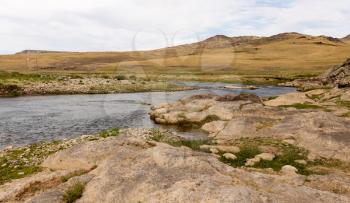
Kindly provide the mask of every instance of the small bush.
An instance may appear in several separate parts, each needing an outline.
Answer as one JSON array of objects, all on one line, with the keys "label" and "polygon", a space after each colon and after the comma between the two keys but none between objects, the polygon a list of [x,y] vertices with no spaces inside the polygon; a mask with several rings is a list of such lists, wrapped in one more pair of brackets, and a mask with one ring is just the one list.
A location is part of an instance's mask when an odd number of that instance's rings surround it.
[{"label": "small bush", "polygon": [[84,189],[84,185],[80,183],[76,183],[76,184],[67,189],[64,194],[63,199],[65,203],[72,203],[81,198]]},{"label": "small bush", "polygon": [[109,137],[118,136],[119,134],[119,129],[117,128],[110,128],[112,129],[108,129],[103,131],[99,133],[99,136],[105,138]]},{"label": "small bush", "polygon": [[130,78],[128,79],[132,80],[136,80],[138,78],[134,75],[132,75],[128,77]]},{"label": "small bush", "polygon": [[117,75],[115,78],[115,79],[120,80],[126,80],[126,76],[122,75]]}]

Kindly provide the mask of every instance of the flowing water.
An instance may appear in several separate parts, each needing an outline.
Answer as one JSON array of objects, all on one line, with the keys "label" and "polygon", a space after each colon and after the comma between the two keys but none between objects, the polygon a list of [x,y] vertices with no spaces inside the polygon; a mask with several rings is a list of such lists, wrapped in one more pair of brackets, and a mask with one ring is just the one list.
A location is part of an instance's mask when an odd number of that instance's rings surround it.
[{"label": "flowing water", "polygon": [[71,138],[79,135],[95,133],[102,130],[113,127],[144,127],[149,128],[157,126],[149,119],[148,113],[151,106],[165,102],[173,102],[181,98],[195,94],[212,93],[220,95],[245,92],[252,93],[263,97],[274,96],[290,92],[295,92],[294,88],[270,86],[262,86],[258,89],[254,90],[226,89],[223,87],[228,84],[218,83],[208,83],[186,82],[185,85],[198,86],[198,90],[175,92],[163,92],[131,93],[100,95],[78,95],[44,96],[33,96],[0,99],[0,149],[10,145],[14,146],[18,146],[36,142],[55,140],[65,138]]}]

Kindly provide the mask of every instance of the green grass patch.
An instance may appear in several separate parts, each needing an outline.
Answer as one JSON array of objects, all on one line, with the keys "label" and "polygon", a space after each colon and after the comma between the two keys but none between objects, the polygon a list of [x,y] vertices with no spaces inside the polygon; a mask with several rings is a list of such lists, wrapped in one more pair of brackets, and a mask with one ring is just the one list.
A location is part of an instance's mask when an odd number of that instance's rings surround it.
[{"label": "green grass patch", "polygon": [[284,143],[279,140],[270,138],[242,138],[235,141],[234,145],[240,147],[241,151],[235,154],[237,158],[236,160],[229,160],[223,157],[223,153],[222,152],[219,160],[234,167],[240,167],[245,166],[246,160],[254,157],[262,152],[259,148],[259,146],[274,148],[276,151],[273,153],[277,156],[271,161],[262,160],[253,166],[255,168],[271,168],[275,171],[280,171],[284,165],[291,165],[297,168],[299,174],[308,175],[316,173],[308,169],[306,165],[303,165],[295,162],[295,160],[307,160],[308,151],[290,144]]},{"label": "green grass patch", "polygon": [[46,82],[54,80],[58,79],[57,78],[57,76],[46,74],[39,74],[29,73],[27,74],[15,72],[10,72],[0,71],[0,81],[13,80],[22,81],[41,82]]},{"label": "green grass patch", "polygon": [[25,177],[41,171],[42,169],[40,165],[44,159],[53,153],[63,149],[63,147],[59,141],[55,141],[50,143],[44,143],[34,144],[21,148],[9,150],[5,151],[0,158],[0,185],[5,183],[11,180]]},{"label": "green grass patch", "polygon": [[289,105],[280,105],[279,107],[285,108],[289,108],[292,107],[298,109],[322,109],[323,107],[316,105],[304,103],[305,104],[299,103],[295,104]]},{"label": "green grass patch", "polygon": [[183,140],[175,138],[173,138],[161,133],[158,131],[154,131],[152,137],[151,135],[150,139],[157,142],[161,142],[166,143],[172,146],[177,147],[185,146],[190,148],[193,150],[197,151],[201,151],[200,146],[203,145],[208,144],[209,141],[207,140]]},{"label": "green grass patch", "polygon": [[84,190],[84,185],[80,183],[76,183],[65,191],[65,193],[63,197],[64,202],[67,203],[72,203],[79,199],[82,195]]},{"label": "green grass patch", "polygon": [[119,129],[117,128],[112,128],[105,130],[99,133],[99,136],[105,138],[110,137],[114,137],[119,135]]}]

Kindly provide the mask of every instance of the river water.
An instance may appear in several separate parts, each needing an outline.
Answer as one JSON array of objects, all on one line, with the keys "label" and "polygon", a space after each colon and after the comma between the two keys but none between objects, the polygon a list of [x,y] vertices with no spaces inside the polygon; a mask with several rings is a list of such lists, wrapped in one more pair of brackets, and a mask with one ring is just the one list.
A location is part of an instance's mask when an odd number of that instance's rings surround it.
[{"label": "river water", "polygon": [[264,97],[273,96],[296,91],[294,88],[270,86],[262,86],[256,90],[224,89],[227,84],[219,83],[205,83],[187,82],[183,84],[199,87],[201,89],[196,90],[176,92],[129,93],[100,95],[71,95],[49,96],[33,96],[10,98],[0,98],[0,149],[10,145],[13,146],[19,146],[31,143],[43,141],[47,141],[74,137],[79,135],[95,133],[102,130],[113,127],[117,127],[121,128],[128,127],[155,127],[156,125],[150,120],[148,115],[151,105],[154,105],[165,102],[173,102],[181,98],[195,94],[212,93],[221,95],[244,92],[251,93]]}]

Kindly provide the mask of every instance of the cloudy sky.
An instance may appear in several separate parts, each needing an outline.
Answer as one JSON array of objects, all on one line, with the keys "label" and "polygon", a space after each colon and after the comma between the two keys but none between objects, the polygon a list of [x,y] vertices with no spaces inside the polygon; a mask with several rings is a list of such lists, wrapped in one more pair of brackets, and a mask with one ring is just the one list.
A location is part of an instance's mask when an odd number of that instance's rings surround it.
[{"label": "cloudy sky", "polygon": [[279,33],[292,31],[315,35],[325,35],[340,37],[350,34],[350,14],[348,10],[350,6],[349,0],[253,0],[0,0],[0,53],[11,53],[26,49],[85,51],[113,51],[153,49],[201,40],[217,34],[222,34],[230,36],[247,35],[267,36]]}]

